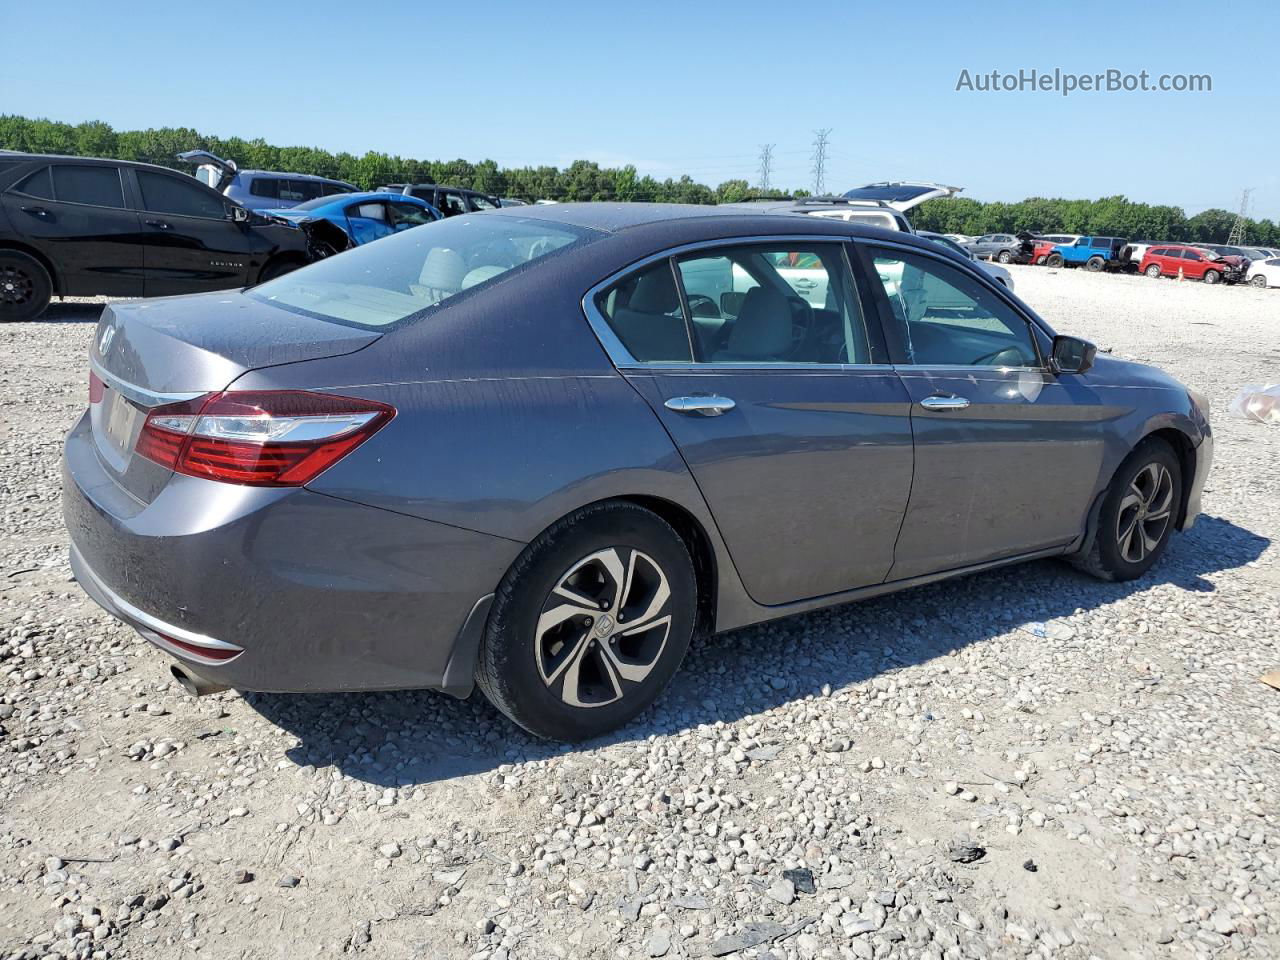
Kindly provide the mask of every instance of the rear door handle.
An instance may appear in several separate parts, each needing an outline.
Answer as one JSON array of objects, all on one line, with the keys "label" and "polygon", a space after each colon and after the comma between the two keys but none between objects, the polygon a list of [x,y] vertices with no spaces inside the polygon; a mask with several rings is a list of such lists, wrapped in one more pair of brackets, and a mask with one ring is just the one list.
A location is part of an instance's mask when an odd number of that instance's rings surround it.
[{"label": "rear door handle", "polygon": [[694,395],[696,396],[675,397],[665,401],[665,407],[675,412],[686,415],[712,417],[719,416],[734,409],[736,405],[734,400],[726,397],[711,395]]},{"label": "rear door handle", "polygon": [[165,221],[157,219],[148,219],[144,221],[146,225],[166,230],[170,228],[170,224]]},{"label": "rear door handle", "polygon": [[49,211],[45,208],[41,206],[22,206],[21,210],[39,217],[49,217]]},{"label": "rear door handle", "polygon": [[942,411],[962,410],[970,406],[970,401],[966,398],[952,395],[944,396],[929,396],[919,401],[921,407],[929,410]]}]

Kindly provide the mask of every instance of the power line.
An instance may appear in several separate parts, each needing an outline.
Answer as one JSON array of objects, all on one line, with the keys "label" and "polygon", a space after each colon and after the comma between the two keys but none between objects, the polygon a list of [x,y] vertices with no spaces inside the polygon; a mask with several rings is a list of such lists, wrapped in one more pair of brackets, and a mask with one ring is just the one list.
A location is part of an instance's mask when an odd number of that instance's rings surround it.
[{"label": "power line", "polygon": [[812,171],[813,175],[814,195],[821,196],[825,194],[825,171],[831,127],[814,131],[815,138],[813,145],[814,149]]},{"label": "power line", "polygon": [[762,193],[768,192],[770,188],[770,176],[772,169],[772,158],[775,144],[765,144],[760,147],[759,168],[759,188]]}]

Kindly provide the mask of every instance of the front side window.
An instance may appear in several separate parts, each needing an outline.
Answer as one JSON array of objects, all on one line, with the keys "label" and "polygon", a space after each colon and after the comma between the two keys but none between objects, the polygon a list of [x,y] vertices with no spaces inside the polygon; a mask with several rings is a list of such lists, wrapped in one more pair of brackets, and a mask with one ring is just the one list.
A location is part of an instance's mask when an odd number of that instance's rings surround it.
[{"label": "front side window", "polygon": [[918,254],[875,250],[874,268],[887,298],[906,363],[914,365],[967,366],[1039,366],[1040,360],[1028,324],[1010,305],[978,279],[948,264]]},{"label": "front side window", "polygon": [[143,209],[150,212],[210,219],[224,219],[226,215],[226,205],[219,195],[208,190],[192,179],[156,173],[145,170],[136,170],[142,197]]},{"label": "front side window", "polygon": [[476,194],[471,194],[470,199],[475,210],[496,209],[496,205],[483,196]]},{"label": "front side window", "polygon": [[251,297],[319,318],[377,329],[402,321],[488,281],[574,245],[589,242],[596,232],[530,218],[487,214],[483,216],[458,217],[434,224],[430,230],[409,230],[317,262],[260,285],[248,293]]},{"label": "front side window", "polygon": [[393,229],[398,232],[412,227],[434,222],[435,218],[429,210],[423,207],[403,201],[393,201],[388,204],[391,211]]},{"label": "front side window", "polygon": [[88,165],[67,165],[59,164],[52,167],[52,175],[54,195],[57,201],[105,207],[124,208],[123,193],[118,169],[110,166]]},{"label": "front side window", "polygon": [[440,208],[442,212],[447,217],[459,215],[469,212],[465,201],[461,194],[453,192],[442,192],[440,195]]}]

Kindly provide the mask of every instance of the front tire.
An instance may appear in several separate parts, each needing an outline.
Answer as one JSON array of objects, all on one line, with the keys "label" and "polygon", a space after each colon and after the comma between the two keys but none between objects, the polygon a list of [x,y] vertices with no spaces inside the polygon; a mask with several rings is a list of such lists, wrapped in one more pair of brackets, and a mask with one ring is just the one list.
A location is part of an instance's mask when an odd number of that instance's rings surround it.
[{"label": "front tire", "polygon": [[1268,281],[1266,276],[1262,274],[1256,274],[1250,281],[1251,285],[1257,288],[1266,288],[1268,285]]},{"label": "front tire", "polygon": [[1216,270],[1206,270],[1202,278],[1204,283],[1212,285],[1221,282],[1222,274]]},{"label": "front tire", "polygon": [[1127,581],[1142,576],[1157,562],[1165,550],[1174,529],[1181,501],[1182,481],[1181,465],[1169,444],[1158,438],[1151,438],[1140,444],[1120,466],[1105,495],[1090,553],[1070,558],[1077,567],[1102,580]]},{"label": "front tire", "polygon": [[1064,258],[1059,254],[1050,254],[1045,261],[1046,266],[1053,268],[1061,268],[1064,264]]},{"label": "front tire", "polygon": [[16,251],[0,251],[0,322],[29,322],[40,316],[49,304],[53,291],[52,281],[48,272],[41,263],[29,255]]},{"label": "front tire", "polygon": [[1148,266],[1144,272],[1147,277],[1155,279],[1161,277],[1161,267],[1157,264],[1152,264]]},{"label": "front tire", "polygon": [[624,725],[654,702],[676,672],[688,648],[696,621],[697,589],[692,560],[682,539],[671,526],[651,511],[626,501],[608,501],[581,509],[556,523],[527,546],[498,587],[479,652],[476,680],[484,694],[507,717],[536,736],[565,742],[589,739]]}]

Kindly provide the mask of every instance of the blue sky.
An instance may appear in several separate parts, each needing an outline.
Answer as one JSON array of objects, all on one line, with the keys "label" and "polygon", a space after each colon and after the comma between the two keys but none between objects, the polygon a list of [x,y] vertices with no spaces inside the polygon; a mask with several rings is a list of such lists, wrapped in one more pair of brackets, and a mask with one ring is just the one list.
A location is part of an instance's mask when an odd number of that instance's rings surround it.
[{"label": "blue sky", "polygon": [[[829,190],[887,178],[929,179],[966,186],[966,195],[985,200],[1017,200],[1032,195],[1091,197],[1115,194],[1198,209],[1237,206],[1241,187],[1255,187],[1252,215],[1280,218],[1280,133],[1274,38],[1248,28],[1243,9],[1165,0],[1160,21],[1146,4],[1080,2],[1053,13],[1043,4],[778,2],[595,4],[504,2],[466,4],[349,2],[297,4],[59,3],[56,30],[42,31],[39,43],[7,43],[0,64],[0,111],[71,121],[102,119],[119,128],[169,125],[359,153],[369,149],[429,159],[493,159],[504,165],[565,164],[577,158],[635,166],[660,177],[685,173],[713,185],[730,177],[756,181],[760,143],[775,143],[774,186],[809,187],[813,130],[830,127]],[[1021,69],[1211,74],[1212,93],[957,93],[960,71],[1014,73]]]}]

